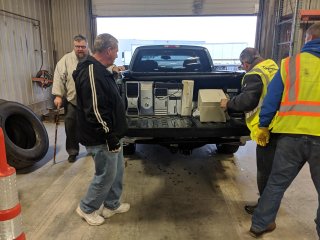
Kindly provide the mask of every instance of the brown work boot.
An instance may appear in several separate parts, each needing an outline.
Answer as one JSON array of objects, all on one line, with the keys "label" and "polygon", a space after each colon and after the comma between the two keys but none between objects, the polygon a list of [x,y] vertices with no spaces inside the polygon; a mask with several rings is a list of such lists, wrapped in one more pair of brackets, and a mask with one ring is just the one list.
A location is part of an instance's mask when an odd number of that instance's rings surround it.
[{"label": "brown work boot", "polygon": [[249,231],[250,235],[256,238],[257,238],[261,236],[266,233],[271,232],[276,228],[276,223],[274,222],[272,223],[270,223],[265,230],[257,230],[252,227],[251,227]]},{"label": "brown work boot", "polygon": [[257,208],[258,204],[253,204],[255,205],[245,205],[244,208],[247,213],[251,215],[253,215],[255,209]]}]

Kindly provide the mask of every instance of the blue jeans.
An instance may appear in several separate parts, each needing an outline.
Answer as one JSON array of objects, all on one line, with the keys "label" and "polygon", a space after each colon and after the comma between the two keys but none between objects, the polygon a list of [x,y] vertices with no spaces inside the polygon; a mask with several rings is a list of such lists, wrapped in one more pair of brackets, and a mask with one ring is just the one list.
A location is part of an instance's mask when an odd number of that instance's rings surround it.
[{"label": "blue jeans", "polygon": [[89,186],[86,196],[81,200],[80,204],[80,208],[86,213],[91,213],[99,209],[102,204],[106,207],[110,209],[117,209],[120,205],[120,199],[122,192],[122,185],[124,168],[123,153],[123,147],[121,142],[121,151],[118,153],[112,153],[107,150],[107,145],[102,145],[86,147],[88,153],[92,154],[95,164],[95,174],[91,183]]},{"label": "blue jeans", "polygon": [[[276,151],[271,174],[258,204],[258,206],[255,210],[252,219],[252,228],[257,231],[265,230],[270,223],[275,222],[277,212],[278,212],[283,195],[286,190],[307,161],[309,164],[311,176],[315,187],[318,193],[318,204],[319,202],[320,180],[320,163],[319,159],[320,153],[320,137],[294,134],[281,134],[278,140]],[[318,235],[320,236],[320,211],[318,206],[316,222]]]}]

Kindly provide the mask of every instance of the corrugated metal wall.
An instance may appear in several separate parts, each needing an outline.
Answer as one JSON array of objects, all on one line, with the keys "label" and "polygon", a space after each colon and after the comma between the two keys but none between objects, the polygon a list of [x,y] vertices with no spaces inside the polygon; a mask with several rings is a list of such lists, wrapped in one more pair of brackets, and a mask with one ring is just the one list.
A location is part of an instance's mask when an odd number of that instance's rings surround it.
[{"label": "corrugated metal wall", "polygon": [[[0,33],[0,98],[19,102],[26,105],[30,106],[34,109],[46,107],[46,100],[50,98],[50,89],[43,89],[31,80],[41,68],[53,72],[53,65],[52,24],[50,10],[50,0],[0,0]],[[40,34],[41,32],[42,47],[40,43]]]},{"label": "corrugated metal wall", "polygon": [[40,68],[47,70],[53,74],[56,61],[57,61],[67,52],[72,51],[73,47],[72,37],[80,33],[87,36],[91,43],[90,23],[90,10],[91,4],[89,0],[5,0],[0,0],[0,95],[0,99],[4,99],[19,102],[32,108],[38,114],[45,112],[46,108],[52,106],[52,102],[51,87],[45,89],[32,81],[32,77],[35,77]]},{"label": "corrugated metal wall", "polygon": [[75,35],[81,34],[87,37],[89,41],[89,47],[91,44],[91,27],[90,12],[91,2],[88,0],[52,0],[52,11],[53,29],[55,49],[55,61],[58,61],[62,56],[68,52],[72,51],[73,47],[73,40],[72,40]]}]

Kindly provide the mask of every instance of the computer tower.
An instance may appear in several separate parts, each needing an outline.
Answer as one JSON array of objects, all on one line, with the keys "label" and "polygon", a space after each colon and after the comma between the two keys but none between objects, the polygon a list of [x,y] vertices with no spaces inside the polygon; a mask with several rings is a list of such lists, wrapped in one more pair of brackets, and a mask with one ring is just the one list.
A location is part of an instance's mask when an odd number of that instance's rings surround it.
[{"label": "computer tower", "polygon": [[167,115],[168,95],[168,89],[166,88],[154,88],[154,114],[157,115]]},{"label": "computer tower", "polygon": [[168,92],[167,99],[167,115],[174,115],[181,114],[181,105],[182,91],[182,87],[183,87],[182,83],[171,82],[167,83],[162,82],[158,82],[156,83],[155,84],[155,88],[163,89],[167,89],[167,94]]},{"label": "computer tower", "polygon": [[192,110],[192,101],[193,97],[194,81],[192,80],[182,80],[183,88],[182,98],[181,115],[184,116],[191,116]]},{"label": "computer tower", "polygon": [[126,82],[126,89],[127,107],[127,115],[139,115],[139,101],[140,91],[139,82]]},{"label": "computer tower", "polygon": [[149,81],[143,82],[141,80],[140,85],[140,115],[152,115],[154,114],[153,105],[153,82]]},{"label": "computer tower", "polygon": [[168,115],[176,115],[181,114],[181,106],[182,92],[182,88],[178,88],[174,89],[168,89]]}]

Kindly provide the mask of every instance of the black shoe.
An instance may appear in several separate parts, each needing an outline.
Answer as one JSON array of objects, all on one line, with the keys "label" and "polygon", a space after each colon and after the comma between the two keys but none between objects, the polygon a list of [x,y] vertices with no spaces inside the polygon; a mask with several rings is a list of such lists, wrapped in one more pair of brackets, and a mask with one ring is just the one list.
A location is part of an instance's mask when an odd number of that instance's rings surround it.
[{"label": "black shoe", "polygon": [[71,164],[72,163],[76,161],[76,155],[69,155],[68,160]]},{"label": "black shoe", "polygon": [[253,205],[245,205],[245,207],[244,208],[247,213],[251,215],[253,214],[255,209],[256,209],[257,205],[257,204]]},{"label": "black shoe", "polygon": [[265,230],[263,230],[259,231],[255,230],[251,227],[249,231],[250,235],[256,238],[260,237],[261,236],[265,233],[272,232],[276,227],[276,223],[274,222],[270,224],[269,224]]}]

